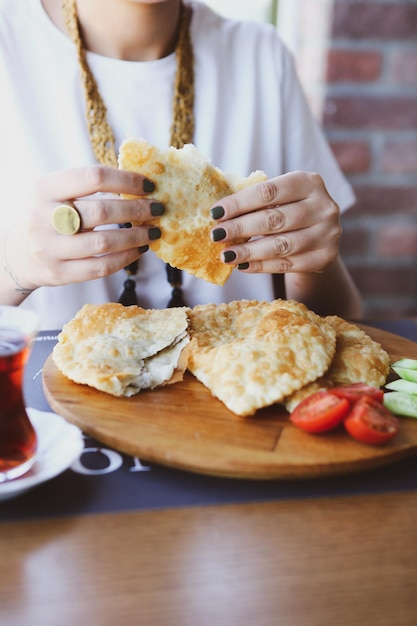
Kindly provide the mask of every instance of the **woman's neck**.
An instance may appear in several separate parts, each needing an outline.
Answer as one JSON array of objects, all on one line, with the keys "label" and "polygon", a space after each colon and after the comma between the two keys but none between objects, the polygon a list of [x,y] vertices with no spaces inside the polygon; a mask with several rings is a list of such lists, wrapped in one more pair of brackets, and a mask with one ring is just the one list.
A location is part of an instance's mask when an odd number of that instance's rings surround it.
[{"label": "woman's neck", "polygon": [[[86,49],[104,56],[131,61],[146,61],[158,59],[166,56],[174,51],[177,33],[181,0],[167,0],[160,2],[143,3],[132,0],[83,0],[77,3],[77,10],[84,44]],[[60,0],[42,0],[44,7],[50,18],[61,31],[66,32],[65,24],[63,19]]]}]

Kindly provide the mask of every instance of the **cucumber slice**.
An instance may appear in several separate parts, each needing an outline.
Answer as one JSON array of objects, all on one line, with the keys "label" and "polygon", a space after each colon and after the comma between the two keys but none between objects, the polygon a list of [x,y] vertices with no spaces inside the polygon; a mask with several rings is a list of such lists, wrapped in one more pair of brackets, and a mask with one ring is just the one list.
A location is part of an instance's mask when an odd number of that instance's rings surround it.
[{"label": "cucumber slice", "polygon": [[391,365],[394,367],[398,367],[410,369],[415,370],[417,370],[417,359],[405,358],[398,360]]},{"label": "cucumber slice", "polygon": [[417,382],[417,370],[406,368],[398,367],[393,365],[392,368],[397,374],[397,375],[406,380],[413,382]]},{"label": "cucumber slice", "polygon": [[417,382],[413,382],[400,378],[384,385],[386,386],[384,388],[396,391],[402,391],[417,396]]},{"label": "cucumber slice", "polygon": [[396,415],[399,415],[408,417],[417,418],[417,396],[400,391],[392,391],[384,394],[383,405],[389,410]]}]

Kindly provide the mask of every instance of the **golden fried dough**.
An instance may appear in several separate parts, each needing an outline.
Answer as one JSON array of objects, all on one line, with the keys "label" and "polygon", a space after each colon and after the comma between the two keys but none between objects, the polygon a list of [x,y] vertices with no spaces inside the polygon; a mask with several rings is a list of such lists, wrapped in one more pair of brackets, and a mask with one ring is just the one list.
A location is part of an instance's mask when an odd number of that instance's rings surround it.
[{"label": "golden fried dough", "polygon": [[323,375],[329,367],[335,351],[335,331],[318,316],[303,305],[294,301],[276,300],[272,302],[239,301],[218,305],[198,305],[189,312],[192,341],[187,368],[229,409],[238,415],[252,415],[258,409],[281,401],[295,391]]},{"label": "golden fried dough", "polygon": [[390,368],[390,359],[388,354],[379,343],[374,341],[361,329],[355,324],[348,322],[337,316],[327,316],[323,320],[336,331],[336,351],[329,369],[323,377],[311,384],[307,385],[284,400],[285,408],[290,412],[306,397],[321,389],[327,389],[337,385],[344,385],[362,382],[377,387],[381,387],[385,384]]},{"label": "golden fried dough", "polygon": [[325,321],[336,330],[336,353],[327,375],[334,385],[350,384],[357,382],[363,382],[373,386],[380,387],[384,385],[390,369],[390,359],[388,354],[379,343],[371,339],[364,331],[354,324],[346,321],[337,316],[326,316]]},{"label": "golden fried dough", "polygon": [[86,304],[71,321],[64,325],[52,354],[55,364],[64,375],[75,382],[87,385],[116,396],[131,396],[138,393],[141,389],[150,389],[182,378],[186,367],[186,347],[189,343],[187,307],[158,310],[147,310],[134,306],[127,307],[116,303],[107,303],[100,305]]},{"label": "golden fried dough", "polygon": [[338,385],[360,382],[379,387],[384,384],[389,373],[390,361],[388,354],[359,327],[336,316],[320,317],[298,302],[282,300],[267,302],[242,300],[218,305],[211,304],[160,310],[146,310],[136,306],[126,307],[119,304],[85,305],[70,322],[65,325],[53,350],[53,359],[59,370],[70,379],[117,396],[131,396],[143,389],[150,389],[181,379],[186,368],[236,415],[252,416],[259,408],[282,402],[290,413],[300,401],[316,391]]},{"label": "golden fried dough", "polygon": [[266,179],[264,172],[256,171],[246,178],[225,174],[219,169],[215,167],[191,144],[187,144],[181,149],[172,148],[162,151],[143,140],[130,138],[122,143],[119,153],[119,169],[139,172],[153,181],[155,185],[155,191],[149,196],[165,205],[165,214],[148,222],[161,228],[162,234],[160,239],[150,242],[150,248],[165,262],[215,284],[224,285],[233,270],[233,266],[223,263],[220,259],[221,252],[227,245],[221,242],[215,243],[210,240],[210,231],[216,222],[211,218],[210,209],[221,198]]}]

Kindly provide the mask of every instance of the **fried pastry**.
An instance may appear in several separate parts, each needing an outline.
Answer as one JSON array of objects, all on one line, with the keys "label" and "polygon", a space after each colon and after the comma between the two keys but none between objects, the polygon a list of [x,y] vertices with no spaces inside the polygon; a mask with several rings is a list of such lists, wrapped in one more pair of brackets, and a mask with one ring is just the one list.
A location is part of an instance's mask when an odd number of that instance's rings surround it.
[{"label": "fried pastry", "polygon": [[320,317],[299,302],[282,300],[267,302],[241,300],[219,305],[210,304],[161,310],[146,310],[136,306],[126,307],[119,304],[86,305],[63,328],[53,352],[53,359],[59,370],[70,379],[117,396],[131,396],[143,389],[150,389],[182,379],[186,368],[236,415],[252,416],[260,408],[281,402],[290,413],[302,399],[316,391],[338,385],[360,382],[379,387],[385,383],[390,367],[389,356],[382,347],[357,326],[337,316]]},{"label": "fried pastry", "polygon": [[258,409],[281,401],[292,393],[321,376],[327,371],[334,356],[337,333],[324,320],[301,304],[293,301],[277,300],[270,302],[247,301],[243,300],[219,305],[199,305],[190,310],[190,332],[193,339],[190,349],[188,368],[203,384],[235,414],[245,416],[253,415]]},{"label": "fried pastry", "polygon": [[356,325],[346,321],[338,316],[327,316],[323,320],[336,331],[336,351],[329,369],[323,377],[312,383],[307,385],[284,400],[285,407],[289,413],[306,397],[321,389],[328,389],[337,385],[346,385],[361,382],[377,387],[381,387],[385,384],[390,368],[390,359],[388,354],[379,343],[373,340],[361,329]]},{"label": "fried pastry", "polygon": [[336,353],[327,375],[334,385],[350,384],[357,382],[363,382],[376,387],[380,387],[384,385],[390,369],[390,359],[388,354],[379,343],[373,340],[361,329],[356,325],[336,316],[328,316],[324,318],[327,324],[333,327],[336,332]]},{"label": "fried pastry", "polygon": [[154,182],[156,188],[151,197],[164,204],[165,214],[147,223],[160,227],[162,234],[161,238],[150,242],[149,247],[165,262],[215,284],[224,285],[233,270],[233,266],[223,263],[220,259],[221,252],[227,244],[210,241],[210,231],[215,223],[210,214],[210,209],[221,198],[266,179],[266,175],[260,171],[254,172],[247,178],[226,174],[216,167],[198,151],[193,144],[188,144],[179,149],[172,147],[162,152],[142,139],[128,138],[122,143],[119,153],[119,169],[140,172]]},{"label": "fried pastry", "polygon": [[182,379],[187,363],[186,353],[189,342],[187,307],[158,310],[146,310],[136,306],[127,307],[116,303],[107,303],[100,305],[86,304],[72,320],[65,324],[53,350],[52,357],[59,370],[68,378],[78,383],[87,385],[116,396],[131,396],[143,389],[150,389]]}]

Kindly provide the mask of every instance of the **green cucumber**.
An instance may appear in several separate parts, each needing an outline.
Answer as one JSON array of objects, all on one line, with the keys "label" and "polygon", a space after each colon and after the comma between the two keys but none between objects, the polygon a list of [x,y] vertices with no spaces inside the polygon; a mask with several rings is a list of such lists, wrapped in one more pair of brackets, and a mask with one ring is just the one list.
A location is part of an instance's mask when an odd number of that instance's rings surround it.
[{"label": "green cucumber", "polygon": [[396,415],[399,415],[408,417],[417,418],[417,396],[400,391],[393,391],[384,394],[383,405],[389,410]]},{"label": "green cucumber", "polygon": [[417,382],[417,370],[406,368],[399,367],[392,365],[392,368],[397,374],[399,376],[403,379],[413,382]]},{"label": "green cucumber", "polygon": [[407,369],[417,370],[417,359],[405,358],[398,360],[392,364],[392,367],[406,368]]},{"label": "green cucumber", "polygon": [[400,378],[384,385],[386,386],[384,388],[396,391],[401,391],[413,395],[417,395],[417,382],[413,382]]}]

